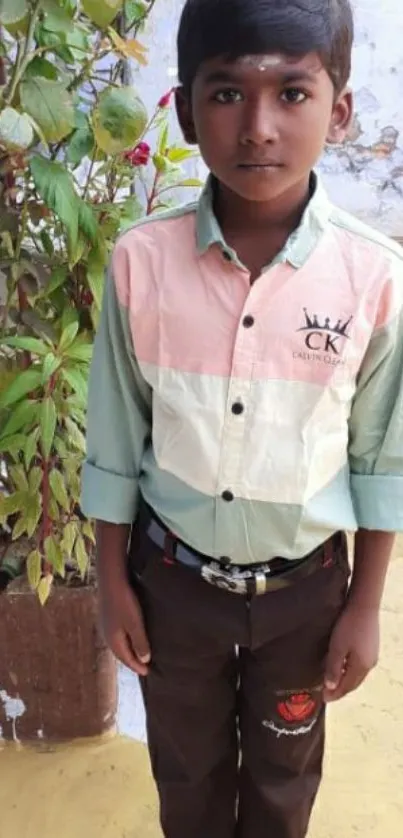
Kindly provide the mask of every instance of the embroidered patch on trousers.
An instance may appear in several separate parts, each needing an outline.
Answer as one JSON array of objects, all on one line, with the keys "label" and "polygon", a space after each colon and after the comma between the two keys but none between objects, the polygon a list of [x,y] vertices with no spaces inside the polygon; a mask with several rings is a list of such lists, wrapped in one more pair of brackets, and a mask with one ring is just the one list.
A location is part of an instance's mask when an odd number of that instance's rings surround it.
[{"label": "embroidered patch on trousers", "polygon": [[263,721],[263,726],[271,730],[279,738],[282,736],[302,736],[310,733],[317,721],[319,713],[320,705],[317,694],[319,690],[306,691],[302,691],[278,693],[278,699],[276,707],[277,716],[276,720],[272,719]]}]

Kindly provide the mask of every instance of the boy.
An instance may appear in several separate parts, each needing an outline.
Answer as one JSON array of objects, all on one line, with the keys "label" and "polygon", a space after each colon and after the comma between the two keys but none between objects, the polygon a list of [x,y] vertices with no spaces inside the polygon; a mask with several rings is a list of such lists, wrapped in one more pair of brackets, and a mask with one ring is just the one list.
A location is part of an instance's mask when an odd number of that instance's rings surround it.
[{"label": "boy", "polygon": [[[90,388],[87,461],[84,472],[83,508],[96,519],[100,603],[106,638],[117,657],[142,677],[152,766],[160,796],[162,829],[168,838],[304,838],[322,774],[325,705],[355,689],[377,662],[380,602],[394,533],[403,526],[402,366],[403,261],[398,247],[331,205],[312,171],[326,143],[342,143],[351,120],[352,100],[348,87],[353,29],[349,0],[188,0],[183,10],[178,39],[180,85],[176,108],[186,141],[197,144],[211,173],[200,202],[149,220],[122,236],[114,252],[95,351]],[[356,530],[354,571],[348,595],[348,564],[344,530]],[[133,520],[129,566],[129,583],[126,554]]]}]

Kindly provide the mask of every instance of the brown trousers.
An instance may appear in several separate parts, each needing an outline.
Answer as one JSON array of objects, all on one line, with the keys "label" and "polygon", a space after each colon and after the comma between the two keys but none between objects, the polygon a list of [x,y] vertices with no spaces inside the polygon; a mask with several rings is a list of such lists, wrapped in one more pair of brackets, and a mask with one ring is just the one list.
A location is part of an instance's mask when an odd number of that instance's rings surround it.
[{"label": "brown trousers", "polygon": [[324,662],[331,630],[345,602],[349,572],[346,545],[336,551],[332,562],[295,586],[248,599],[210,586],[193,571],[177,564],[167,565],[160,550],[144,535],[137,535],[130,569],[137,576],[133,583],[141,600],[152,650],[152,664],[149,676],[143,682],[151,763],[160,798],[160,815],[164,838],[304,838],[321,778],[325,727],[322,693]]}]

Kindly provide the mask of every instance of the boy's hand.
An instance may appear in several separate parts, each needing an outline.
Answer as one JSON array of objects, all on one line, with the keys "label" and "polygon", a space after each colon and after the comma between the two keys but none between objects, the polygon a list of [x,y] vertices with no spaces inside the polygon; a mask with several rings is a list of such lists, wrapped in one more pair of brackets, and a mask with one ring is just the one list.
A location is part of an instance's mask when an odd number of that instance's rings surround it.
[{"label": "boy's hand", "polygon": [[132,671],[141,676],[146,676],[148,672],[148,665],[151,659],[150,648],[144,626],[143,616],[139,602],[126,579],[120,578],[113,585],[109,585],[107,590],[102,591],[102,586],[100,586],[100,610],[103,629],[106,642],[116,657]]},{"label": "boy's hand", "polygon": [[334,629],[329,646],[325,672],[325,679],[324,698],[325,702],[332,702],[338,700],[358,688],[378,662],[380,637],[379,626],[379,610],[357,606],[351,599],[341,615]]}]

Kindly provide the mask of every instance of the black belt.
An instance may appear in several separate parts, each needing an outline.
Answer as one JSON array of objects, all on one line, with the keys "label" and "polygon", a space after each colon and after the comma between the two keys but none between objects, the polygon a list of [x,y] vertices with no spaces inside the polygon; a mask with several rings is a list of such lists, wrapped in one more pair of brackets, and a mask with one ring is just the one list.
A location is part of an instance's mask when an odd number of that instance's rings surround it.
[{"label": "black belt", "polygon": [[325,567],[330,567],[335,563],[337,551],[341,548],[344,534],[338,532],[303,559],[294,561],[276,557],[264,564],[244,566],[225,564],[221,561],[212,559],[197,552],[181,541],[160,522],[151,516],[145,528],[146,533],[155,545],[161,548],[164,560],[169,563],[183,565],[195,571],[208,583],[229,592],[244,595],[258,595],[288,587]]}]

